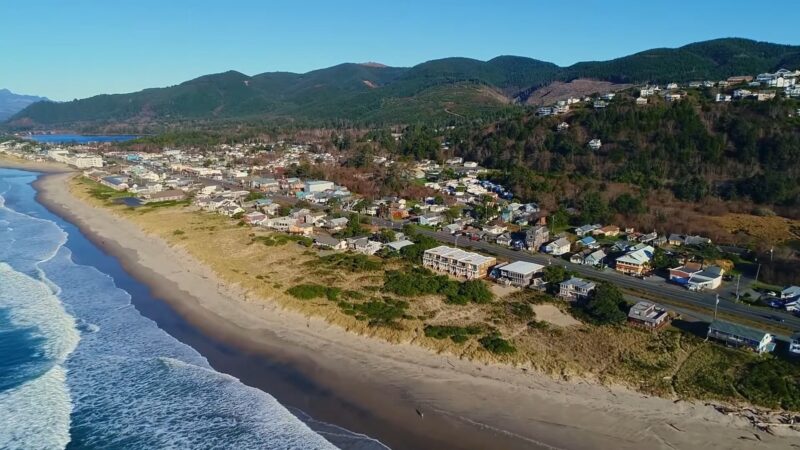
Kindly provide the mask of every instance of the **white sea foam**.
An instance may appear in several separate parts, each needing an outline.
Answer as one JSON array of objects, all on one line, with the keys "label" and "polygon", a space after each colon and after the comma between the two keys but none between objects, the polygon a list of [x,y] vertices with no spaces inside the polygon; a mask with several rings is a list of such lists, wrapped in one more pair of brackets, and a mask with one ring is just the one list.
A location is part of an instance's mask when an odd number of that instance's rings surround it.
[{"label": "white sea foam", "polygon": [[10,391],[0,393],[0,448],[7,450],[47,450],[63,448],[70,442],[70,424],[69,417],[71,409],[69,394],[65,388],[65,370],[59,366],[55,366],[46,373]]},{"label": "white sea foam", "polygon": [[[244,385],[236,378],[214,371],[203,356],[166,333],[132,307],[130,294],[116,286],[112,278],[93,267],[74,264],[66,244],[67,235],[56,222],[11,210],[6,199],[0,196],[0,246],[0,274],[0,303],[13,323],[42,338],[42,349],[55,362],[46,372],[35,378],[0,394],[0,449],[64,448],[69,442],[77,448],[205,448],[326,449],[335,447],[297,418],[267,393]],[[30,177],[18,177],[9,181],[0,169],[0,190],[6,195],[14,195],[14,208],[24,211],[33,209],[33,192],[28,185]]]}]

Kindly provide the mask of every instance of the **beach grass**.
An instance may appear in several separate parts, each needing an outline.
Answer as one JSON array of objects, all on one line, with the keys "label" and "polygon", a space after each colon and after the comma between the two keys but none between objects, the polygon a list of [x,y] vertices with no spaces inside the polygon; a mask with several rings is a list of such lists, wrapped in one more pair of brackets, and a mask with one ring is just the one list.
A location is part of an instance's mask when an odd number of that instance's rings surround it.
[{"label": "beach grass", "polygon": [[[70,185],[74,195],[83,200],[107,208],[139,225],[143,230],[184,251],[212,269],[223,283],[240,288],[246,302],[273,302],[308,316],[318,317],[354,333],[376,337],[394,343],[414,343],[442,353],[484,362],[500,362],[533,369],[560,379],[586,379],[609,384],[621,384],[649,394],[674,398],[749,401],[768,406],[796,405],[800,400],[800,389],[795,389],[800,371],[797,365],[781,366],[781,380],[767,378],[757,355],[726,349],[673,327],[657,333],[621,326],[601,326],[584,323],[574,317],[567,304],[548,295],[534,291],[492,287],[469,285],[425,271],[406,259],[376,257],[311,249],[307,240],[244,226],[224,216],[203,212],[187,204],[168,205],[142,215],[97,193],[96,186],[79,179]],[[784,386],[788,400],[769,395],[770,383]],[[758,373],[762,383],[747,383],[744,375]]]}]

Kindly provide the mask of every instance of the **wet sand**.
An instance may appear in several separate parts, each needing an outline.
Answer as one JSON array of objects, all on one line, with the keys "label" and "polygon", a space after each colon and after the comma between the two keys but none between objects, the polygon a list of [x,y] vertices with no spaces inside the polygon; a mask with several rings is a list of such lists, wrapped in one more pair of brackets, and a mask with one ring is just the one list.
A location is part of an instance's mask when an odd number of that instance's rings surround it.
[{"label": "wet sand", "polygon": [[110,212],[83,202],[71,195],[66,185],[71,174],[44,175],[36,184],[40,201],[52,211],[77,225],[84,234],[120,260],[125,270],[147,285],[193,326],[227,347],[218,358],[206,355],[215,368],[240,378],[243,382],[264,389],[287,406],[300,408],[315,417],[376,438],[394,448],[454,448],[458,449],[507,448],[629,449],[650,448],[789,448],[794,439],[760,433],[761,441],[752,440],[753,428],[742,419],[725,416],[704,404],[649,397],[624,388],[608,387],[585,381],[558,381],[511,366],[476,363],[433,352],[411,344],[394,344],[349,333],[341,328],[280,308],[267,299],[245,299],[243,294],[217,280],[212,270],[185,253]]}]

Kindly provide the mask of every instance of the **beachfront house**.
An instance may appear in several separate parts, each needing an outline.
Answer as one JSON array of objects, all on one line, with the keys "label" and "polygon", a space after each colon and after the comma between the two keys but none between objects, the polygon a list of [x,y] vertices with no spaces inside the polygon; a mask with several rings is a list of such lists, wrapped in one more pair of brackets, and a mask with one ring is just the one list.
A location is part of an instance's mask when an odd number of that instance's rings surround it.
[{"label": "beachfront house", "polygon": [[550,239],[549,229],[543,225],[537,225],[530,228],[526,231],[526,235],[525,242],[528,250],[535,252],[540,250],[543,245]]},{"label": "beachfront house", "polygon": [[423,266],[435,271],[448,273],[456,276],[471,279],[485,278],[490,268],[496,264],[496,258],[482,255],[446,246],[438,246],[425,251],[423,255]]},{"label": "beachfront house", "polygon": [[715,320],[709,325],[707,337],[721,342],[729,346],[740,348],[745,348],[759,353],[770,352],[774,351],[775,345],[772,335],[763,331],[750,328],[745,326],[719,320]]},{"label": "beachfront house", "polygon": [[645,301],[640,301],[631,307],[628,314],[628,323],[635,326],[647,329],[657,329],[668,323],[669,315],[665,309],[651,302]]},{"label": "beachfront house", "polygon": [[568,301],[573,301],[586,299],[593,292],[596,287],[596,283],[577,277],[573,277],[568,280],[562,282],[559,286],[559,296]]},{"label": "beachfront house", "polygon": [[499,275],[499,279],[515,286],[525,287],[530,285],[535,274],[539,273],[545,268],[542,265],[523,261],[518,261],[502,266],[498,269]]}]

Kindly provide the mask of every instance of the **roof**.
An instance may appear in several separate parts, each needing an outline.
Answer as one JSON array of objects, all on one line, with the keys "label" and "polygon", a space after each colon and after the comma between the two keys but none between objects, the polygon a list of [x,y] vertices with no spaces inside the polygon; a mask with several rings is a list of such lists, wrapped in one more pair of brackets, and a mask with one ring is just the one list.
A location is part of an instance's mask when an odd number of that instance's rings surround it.
[{"label": "roof", "polygon": [[398,250],[402,249],[404,247],[415,244],[412,241],[405,239],[401,240],[400,240],[388,243],[387,246],[397,251]]},{"label": "roof", "polygon": [[800,286],[789,286],[781,291],[781,297],[784,298],[791,298],[795,297],[800,296]]},{"label": "roof", "polygon": [[595,289],[595,283],[581,278],[573,277],[568,280],[564,281],[559,285],[564,286],[573,286],[577,288],[581,288],[586,290]]},{"label": "roof", "polygon": [[476,253],[468,252],[458,249],[442,245],[425,251],[427,253],[449,258],[454,259],[460,262],[469,263],[480,265],[497,260],[493,257],[487,257]]},{"label": "roof", "polygon": [[709,331],[712,330],[750,340],[760,342],[767,333],[763,331],[754,329],[736,324],[719,320],[714,320],[709,326]]},{"label": "roof", "polygon": [[650,322],[656,322],[661,317],[666,314],[666,310],[651,302],[645,301],[641,301],[633,305],[629,311],[628,316],[630,318]]},{"label": "roof", "polygon": [[542,270],[544,267],[543,265],[522,261],[516,261],[505,266],[501,267],[501,270],[506,271],[518,273],[525,274],[525,275],[535,273]]},{"label": "roof", "polygon": [[618,258],[617,257],[617,261],[635,265],[643,265],[649,263],[652,258],[654,252],[653,248],[649,246],[645,246],[645,247],[632,251]]},{"label": "roof", "polygon": [[570,243],[568,239],[562,237],[548,244],[550,246],[555,246],[559,247],[570,246]]},{"label": "roof", "polygon": [[328,235],[319,235],[314,238],[315,242],[316,242],[323,245],[333,246],[337,246],[342,242],[338,239]]}]

